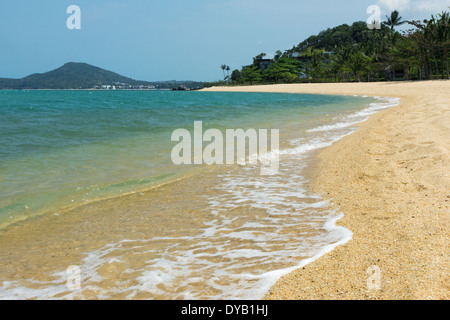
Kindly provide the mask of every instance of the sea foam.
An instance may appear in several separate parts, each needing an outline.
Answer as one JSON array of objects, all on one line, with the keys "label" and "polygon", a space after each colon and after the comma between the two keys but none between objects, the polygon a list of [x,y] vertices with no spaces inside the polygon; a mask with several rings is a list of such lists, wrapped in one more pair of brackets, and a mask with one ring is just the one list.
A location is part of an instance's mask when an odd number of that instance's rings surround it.
[{"label": "sea foam", "polygon": [[[261,299],[280,277],[312,262],[338,246],[346,243],[352,239],[352,231],[335,224],[344,215],[331,208],[328,201],[310,191],[303,171],[311,160],[311,152],[328,146],[355,131],[355,125],[367,119],[369,115],[398,104],[400,99],[378,97],[377,101],[360,110],[336,117],[331,123],[322,124],[308,130],[305,135],[290,140],[290,146],[271,151],[259,157],[280,157],[279,175],[263,176],[259,174],[259,165],[240,166],[221,175],[214,191],[218,196],[208,199],[210,218],[203,222],[204,228],[193,236],[159,237],[144,239],[120,241],[86,253],[79,265],[83,284],[81,292],[67,290],[66,283],[68,276],[64,270],[53,275],[55,280],[50,283],[40,283],[34,280],[12,282],[4,281],[0,291],[0,298],[30,299],[34,298],[49,299],[56,297],[69,299],[82,297],[83,290],[97,291],[97,297],[106,298],[121,294],[130,299],[137,297],[139,293],[145,292],[156,298],[197,299]],[[113,289],[103,287],[104,276],[101,271],[105,266],[114,264],[124,265],[124,274],[133,274],[133,280],[125,278],[116,281]],[[143,264],[130,268],[130,252],[147,258]],[[42,289],[30,289],[40,285]]]}]

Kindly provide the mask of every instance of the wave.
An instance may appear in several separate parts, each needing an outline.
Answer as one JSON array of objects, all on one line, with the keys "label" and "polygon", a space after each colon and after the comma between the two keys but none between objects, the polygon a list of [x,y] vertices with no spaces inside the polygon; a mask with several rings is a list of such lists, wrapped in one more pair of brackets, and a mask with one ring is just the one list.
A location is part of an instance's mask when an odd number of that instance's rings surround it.
[{"label": "wave", "polygon": [[[307,168],[311,152],[328,146],[355,131],[354,125],[363,121],[371,114],[398,104],[400,99],[378,97],[376,102],[363,109],[335,119],[334,123],[318,126],[307,131],[305,135],[290,140],[291,147],[277,149],[259,156],[260,160],[280,158],[279,175],[265,176],[259,174],[260,164],[234,167],[229,171],[218,176],[218,182],[211,194],[205,195],[208,205],[209,218],[203,221],[204,227],[195,235],[186,236],[180,231],[180,236],[118,241],[86,253],[79,265],[84,285],[80,291],[71,291],[66,288],[68,276],[64,270],[53,274],[54,282],[42,283],[34,280],[4,281],[0,289],[0,298],[37,299],[67,299],[82,298],[84,290],[96,292],[98,298],[109,298],[119,294],[129,299],[135,298],[144,292],[156,299],[261,299],[282,276],[306,265],[352,239],[352,232],[348,229],[335,224],[344,214],[331,208],[328,201],[310,191],[303,170]],[[117,268],[122,271],[123,277],[116,279],[113,288],[104,285],[104,268]],[[140,256],[146,257],[140,265],[133,265],[133,258]]]}]

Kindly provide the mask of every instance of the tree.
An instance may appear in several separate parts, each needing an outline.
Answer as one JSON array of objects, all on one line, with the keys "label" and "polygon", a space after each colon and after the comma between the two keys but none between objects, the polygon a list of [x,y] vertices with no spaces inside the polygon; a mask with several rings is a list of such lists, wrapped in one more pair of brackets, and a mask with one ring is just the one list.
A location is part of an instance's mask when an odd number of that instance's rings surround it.
[{"label": "tree", "polygon": [[333,56],[332,63],[335,63],[340,67],[338,68],[341,73],[342,80],[344,83],[346,72],[350,72],[349,64],[351,56],[353,51],[353,47],[351,45],[347,45],[343,46],[344,45],[337,47],[335,51],[335,55]]},{"label": "tree", "polygon": [[261,59],[262,60],[266,55],[266,53],[260,53],[260,54],[254,57],[253,60],[253,64],[254,66],[259,67],[259,63]]},{"label": "tree", "polygon": [[449,72],[448,53],[450,45],[450,16],[449,12],[444,11],[438,15],[439,19],[437,21],[436,34],[436,38],[439,44],[439,48],[443,54],[443,61],[445,61],[446,69],[446,78],[449,79]]},{"label": "tree", "polygon": [[231,81],[233,81],[235,83],[240,83],[240,82],[242,78],[241,72],[240,71],[236,69],[237,70],[233,70],[231,74]]},{"label": "tree", "polygon": [[227,65],[223,64],[222,66],[221,64],[221,68],[223,72],[223,75],[225,81],[226,76],[225,75],[225,71],[227,67]]},{"label": "tree", "polygon": [[298,77],[300,70],[300,63],[295,60],[291,58],[285,57],[281,57],[268,68],[263,74],[265,79],[270,82],[272,81],[276,83],[278,82],[289,83],[293,82],[298,79]]},{"label": "tree", "polygon": [[397,10],[391,12],[390,16],[386,16],[387,20],[384,24],[390,27],[391,31],[394,31],[394,28],[397,26],[403,25],[403,24],[407,23],[407,21],[403,21],[402,18]]},{"label": "tree", "polygon": [[439,15],[440,19],[439,20],[432,16],[430,20],[418,21],[410,21],[409,23],[417,28],[416,36],[416,40],[420,49],[419,50],[424,69],[425,69],[425,77],[428,78],[433,75],[433,61],[435,66],[436,74],[439,75],[438,58],[442,54],[442,63],[446,65],[447,76],[448,78],[448,63],[449,33],[449,20],[447,12],[444,12]]},{"label": "tree", "polygon": [[361,72],[368,69],[369,65],[369,60],[370,60],[362,51],[357,49],[352,53],[351,54],[349,60],[349,67],[354,77],[356,82],[361,82]]},{"label": "tree", "polygon": [[275,54],[274,59],[275,61],[279,60],[282,56],[283,55],[281,51],[279,50],[277,50]]},{"label": "tree", "polygon": [[395,59],[401,64],[405,67],[406,73],[406,78],[410,80],[415,76],[413,75],[414,71],[418,73],[417,77],[420,79],[421,77],[421,67],[422,63],[420,58],[421,50],[417,43],[416,38],[418,35],[418,31],[410,29],[410,30],[403,31],[403,34],[398,43],[393,54]]},{"label": "tree", "polygon": [[314,49],[313,47],[309,47],[302,53],[301,57],[307,60],[304,67],[305,74],[310,78],[312,78],[315,82],[319,79],[321,72],[323,68],[323,53],[326,51],[323,49]]},{"label": "tree", "polygon": [[[253,64],[243,67],[241,71],[235,70],[231,76],[233,82],[239,81],[243,83],[276,83],[297,82],[301,74],[316,82],[321,81],[338,81],[338,76],[341,81],[368,81],[390,79],[396,80],[396,71],[404,69],[405,79],[430,79],[434,75],[450,78],[449,71],[448,53],[450,48],[450,40],[449,13],[445,11],[424,21],[404,21],[397,10],[390,13],[379,29],[368,30],[366,22],[359,21],[349,25],[345,24],[322,31],[317,35],[313,35],[291,49],[283,52],[277,50],[269,67],[262,70],[261,60],[267,55],[262,53],[253,58]],[[396,27],[408,23],[416,28],[400,32],[396,31]]]},{"label": "tree", "polygon": [[245,66],[242,71],[241,73],[243,82],[245,83],[249,83],[252,85],[256,83],[262,82],[262,78],[261,73],[259,68],[253,65],[249,65],[251,66]]}]

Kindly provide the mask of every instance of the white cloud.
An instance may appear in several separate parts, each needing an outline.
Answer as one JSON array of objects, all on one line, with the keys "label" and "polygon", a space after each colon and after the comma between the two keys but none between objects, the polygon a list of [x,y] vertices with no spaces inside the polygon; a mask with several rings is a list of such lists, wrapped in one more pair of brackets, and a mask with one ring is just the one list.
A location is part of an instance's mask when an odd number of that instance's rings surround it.
[{"label": "white cloud", "polygon": [[450,5],[450,0],[378,0],[378,4],[382,10],[389,12],[396,10],[401,11],[399,12],[406,11],[425,12],[434,13],[438,13],[442,11],[447,10]]},{"label": "white cloud", "polygon": [[413,8],[413,10],[418,11],[424,12],[439,13],[443,11],[447,10],[450,5],[450,0],[421,0],[419,1],[415,1]]},{"label": "white cloud", "polygon": [[409,10],[411,7],[411,0],[379,0],[379,6],[383,9],[387,9],[388,11],[392,11],[396,10],[400,11]]}]

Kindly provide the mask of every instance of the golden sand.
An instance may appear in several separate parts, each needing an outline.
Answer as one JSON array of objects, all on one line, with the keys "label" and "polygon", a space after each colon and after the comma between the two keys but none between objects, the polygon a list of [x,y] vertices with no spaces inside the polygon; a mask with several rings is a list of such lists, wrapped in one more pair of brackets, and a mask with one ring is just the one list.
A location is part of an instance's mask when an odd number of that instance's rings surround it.
[{"label": "golden sand", "polygon": [[450,229],[450,81],[429,81],[420,82],[308,84],[273,85],[244,87],[216,87],[205,90],[214,91],[275,92],[380,96],[401,98],[400,105],[377,113],[360,125],[357,131],[318,153],[319,162],[312,171],[313,189],[331,201],[346,216],[337,223],[353,231],[353,240],[304,267],[281,278],[264,298],[273,299],[450,299],[449,259]]}]

